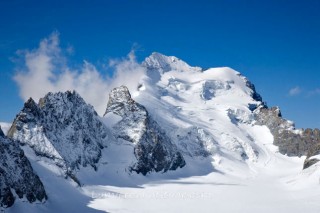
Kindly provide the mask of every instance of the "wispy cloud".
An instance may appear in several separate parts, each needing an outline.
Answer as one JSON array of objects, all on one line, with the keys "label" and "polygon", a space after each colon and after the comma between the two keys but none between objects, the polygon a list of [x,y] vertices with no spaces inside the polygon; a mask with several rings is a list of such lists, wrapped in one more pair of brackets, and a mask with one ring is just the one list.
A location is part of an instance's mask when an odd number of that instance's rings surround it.
[{"label": "wispy cloud", "polygon": [[298,86],[294,87],[289,90],[289,96],[296,96],[300,94],[301,94],[301,88]]},{"label": "wispy cloud", "polygon": [[296,96],[301,95],[306,98],[318,95],[320,95],[320,88],[316,88],[312,90],[304,90],[300,88],[302,87],[297,86],[292,88],[291,88],[288,93],[289,96]]},{"label": "wispy cloud", "polygon": [[320,95],[320,88],[317,88],[308,92],[308,96]]},{"label": "wispy cloud", "polygon": [[80,68],[76,69],[72,68],[67,65],[67,58],[64,52],[71,53],[70,47],[64,49],[60,48],[59,33],[54,32],[47,38],[43,39],[40,43],[38,48],[31,50],[19,51],[23,58],[22,64],[17,64],[18,69],[14,79],[18,85],[20,90],[20,96],[26,101],[30,96],[37,101],[47,93],[70,90],[75,90],[89,103],[94,106],[99,114],[103,114],[107,104],[109,91],[116,86],[125,85],[133,92],[136,90],[141,76],[145,73],[145,69],[137,62],[133,51],[132,50],[126,58],[110,60],[108,67],[114,70],[114,74],[111,78],[108,73],[99,72],[95,66],[88,61],[84,61]]}]

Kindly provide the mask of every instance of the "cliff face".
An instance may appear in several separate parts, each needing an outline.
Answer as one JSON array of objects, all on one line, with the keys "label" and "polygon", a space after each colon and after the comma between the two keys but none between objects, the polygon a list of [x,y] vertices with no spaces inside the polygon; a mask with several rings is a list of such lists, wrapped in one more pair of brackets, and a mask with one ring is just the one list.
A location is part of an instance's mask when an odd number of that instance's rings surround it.
[{"label": "cliff face", "polygon": [[28,160],[21,149],[16,142],[12,141],[5,136],[0,127],[0,207],[9,207],[13,205],[16,198],[14,194],[16,194],[21,200],[24,196],[30,203],[37,201],[41,202],[46,200],[47,196],[43,185],[38,176],[34,172]]}]

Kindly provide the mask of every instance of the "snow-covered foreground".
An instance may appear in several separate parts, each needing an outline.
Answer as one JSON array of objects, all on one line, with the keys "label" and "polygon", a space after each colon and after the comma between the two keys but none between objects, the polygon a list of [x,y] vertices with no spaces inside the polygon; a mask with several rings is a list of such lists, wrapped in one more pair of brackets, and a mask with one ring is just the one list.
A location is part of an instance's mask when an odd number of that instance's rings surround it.
[{"label": "snow-covered foreground", "polygon": [[[304,212],[315,213],[320,211],[320,195],[319,172],[314,172],[320,168],[313,168],[309,170],[301,171],[301,166],[303,162],[303,158],[291,158],[275,153],[277,148],[270,144],[266,144],[265,150],[268,153],[263,162],[254,163],[255,169],[244,170],[241,175],[242,177],[224,174],[228,171],[215,171],[206,175],[189,177],[177,179],[168,177],[168,179],[154,180],[149,176],[150,182],[144,184],[129,187],[123,186],[87,186],[83,188],[85,194],[92,197],[93,199],[88,206],[95,209],[110,212],[210,212],[283,212],[297,213]],[[136,178],[132,178],[133,183]]]},{"label": "snow-covered foreground", "polygon": [[271,177],[263,176],[253,180],[245,180],[237,181],[221,176],[215,178],[213,174],[205,177],[195,177],[172,182],[167,181],[151,183],[147,185],[143,185],[142,188],[127,188],[101,187],[102,194],[92,192],[95,197],[101,196],[90,203],[90,207],[110,212],[213,212],[291,212],[319,212],[320,208],[319,200],[320,196],[319,192],[314,191],[289,191],[280,183]]},{"label": "snow-covered foreground", "polygon": [[[208,212],[283,212],[298,213],[302,212],[315,213],[320,211],[319,172],[319,168],[313,167],[302,172],[301,167],[304,158],[290,158],[275,152],[277,148],[270,144],[265,144],[266,154],[261,161],[254,163],[248,168],[234,167],[238,176],[226,174],[226,172],[233,173],[233,171],[214,170],[208,174],[187,177],[195,171],[207,171],[211,168],[194,168],[202,164],[195,164],[183,171],[177,171],[166,174],[155,174],[144,177],[140,175],[129,174],[121,171],[121,165],[111,167],[109,173],[104,170],[97,174],[89,170],[83,173],[81,177],[94,185],[85,184],[82,188],[78,187],[71,181],[66,180],[55,166],[43,162],[39,164],[38,157],[34,156],[30,159],[33,166],[44,183],[49,199],[45,204],[26,204],[20,200],[7,212],[96,212],[100,211],[105,212]],[[24,149],[29,158],[33,155],[29,149]]]},{"label": "snow-covered foreground", "polygon": [[4,211],[13,213],[22,212],[27,213],[44,212],[48,212],[52,213],[59,212],[97,212],[97,211],[87,206],[88,202],[90,202],[91,198],[83,194],[81,188],[76,185],[73,181],[65,179],[61,169],[44,158],[41,158],[35,155],[33,151],[24,145],[23,149],[30,162],[33,168],[41,179],[42,183],[44,184],[47,195],[49,199],[44,204],[38,203],[30,203],[24,200],[16,199],[16,203],[12,207]]}]

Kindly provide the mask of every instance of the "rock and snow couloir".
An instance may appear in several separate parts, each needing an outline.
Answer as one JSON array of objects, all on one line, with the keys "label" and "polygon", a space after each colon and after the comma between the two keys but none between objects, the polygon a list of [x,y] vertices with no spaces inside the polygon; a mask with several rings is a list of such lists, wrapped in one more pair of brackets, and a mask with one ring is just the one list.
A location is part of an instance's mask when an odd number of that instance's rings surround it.
[{"label": "rock and snow couloir", "polygon": [[115,123],[112,129],[116,138],[126,140],[132,142],[134,145],[134,154],[137,160],[137,161],[134,165],[130,167],[130,170],[146,175],[147,173],[152,171],[159,172],[161,171],[166,172],[169,170],[175,170],[186,165],[183,156],[177,149],[165,132],[150,116],[144,107],[132,99],[127,87],[122,86],[112,90],[110,93],[109,100],[105,114],[106,119],[105,123],[112,122],[108,119],[111,113],[121,117],[117,123]]}]

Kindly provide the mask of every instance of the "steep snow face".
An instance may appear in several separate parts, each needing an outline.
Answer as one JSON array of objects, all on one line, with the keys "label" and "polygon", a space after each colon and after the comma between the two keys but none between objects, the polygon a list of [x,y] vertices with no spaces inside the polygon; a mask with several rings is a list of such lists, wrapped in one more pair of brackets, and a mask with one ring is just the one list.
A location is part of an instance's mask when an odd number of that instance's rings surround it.
[{"label": "steep snow face", "polygon": [[152,171],[159,172],[165,172],[169,170],[175,170],[184,166],[185,162],[181,154],[177,149],[175,145],[171,143],[170,139],[158,124],[149,116],[147,111],[144,107],[133,100],[128,90],[125,86],[121,86],[112,90],[110,94],[105,116],[105,123],[114,123],[114,114],[122,118],[112,126],[115,137],[119,139],[132,142],[134,146],[134,154],[137,160],[130,168],[131,170],[144,175]]},{"label": "steep snow face", "polygon": [[185,156],[189,156],[192,158],[204,158],[211,156],[214,161],[215,167],[224,167],[220,165],[229,162],[233,164],[234,160],[244,163],[249,162],[256,162],[259,157],[259,151],[262,157],[264,153],[256,142],[251,130],[254,122],[254,117],[252,111],[263,104],[262,99],[248,79],[242,76],[238,72],[226,67],[203,70],[197,67],[191,67],[186,63],[175,57],[165,56],[155,52],[142,63],[147,69],[147,75],[142,79],[139,94],[135,99],[144,106],[164,130]]},{"label": "steep snow face", "polygon": [[107,146],[109,133],[107,128],[103,124],[94,110],[92,106],[86,104],[82,98],[76,92],[68,92],[62,93],[49,93],[36,104],[32,99],[28,100],[25,104],[23,109],[17,116],[11,128],[8,133],[8,137],[16,140],[23,144],[29,145],[37,154],[54,160],[56,164],[64,169],[67,175],[76,168],[89,165],[95,168],[95,164],[99,161],[101,154],[101,149]]},{"label": "steep snow face", "polygon": [[23,152],[18,145],[18,144],[8,139],[4,134],[0,127],[0,210],[3,206],[5,208],[13,205],[15,200],[15,193],[20,200],[25,197],[27,201],[32,203],[36,201],[41,202],[47,199],[46,193],[43,185],[38,176],[34,172],[28,160],[25,156]]}]

